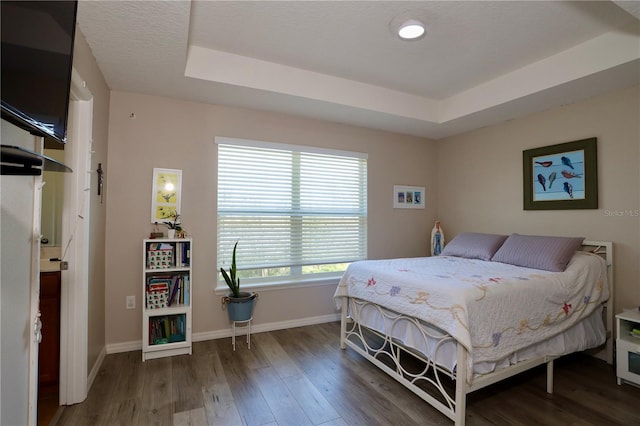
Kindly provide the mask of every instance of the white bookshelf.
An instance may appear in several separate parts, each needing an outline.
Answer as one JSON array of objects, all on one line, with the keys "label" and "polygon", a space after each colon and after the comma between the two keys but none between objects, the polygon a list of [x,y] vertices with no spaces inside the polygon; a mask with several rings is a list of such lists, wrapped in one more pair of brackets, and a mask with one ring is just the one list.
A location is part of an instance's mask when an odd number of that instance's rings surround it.
[{"label": "white bookshelf", "polygon": [[175,355],[192,354],[192,290],[193,286],[192,277],[192,238],[172,239],[162,239],[144,239],[143,244],[143,253],[142,302],[143,312],[142,361]]}]

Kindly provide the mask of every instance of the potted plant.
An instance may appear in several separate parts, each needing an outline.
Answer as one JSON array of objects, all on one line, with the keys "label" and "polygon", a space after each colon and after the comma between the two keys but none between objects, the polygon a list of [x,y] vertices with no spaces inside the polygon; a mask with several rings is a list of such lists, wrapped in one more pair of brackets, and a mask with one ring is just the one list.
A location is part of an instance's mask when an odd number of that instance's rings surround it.
[{"label": "potted plant", "polygon": [[226,305],[230,321],[238,322],[239,321],[247,321],[252,318],[254,303],[258,296],[256,292],[244,292],[240,291],[240,280],[237,275],[236,258],[236,251],[238,242],[236,242],[233,250],[231,266],[228,273],[221,266],[220,271],[230,291],[227,295],[222,298],[222,303],[223,309]]},{"label": "potted plant", "polygon": [[175,233],[181,231],[182,231],[182,229],[180,221],[180,216],[177,212],[173,212],[169,217],[173,220],[163,222],[163,224],[167,226],[168,228],[167,237],[170,238],[175,238]]}]

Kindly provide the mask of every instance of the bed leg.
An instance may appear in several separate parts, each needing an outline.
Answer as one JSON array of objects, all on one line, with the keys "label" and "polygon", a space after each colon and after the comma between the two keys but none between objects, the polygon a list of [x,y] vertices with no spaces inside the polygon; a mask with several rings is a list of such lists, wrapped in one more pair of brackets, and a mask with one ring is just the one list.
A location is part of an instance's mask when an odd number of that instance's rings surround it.
[{"label": "bed leg", "polygon": [[467,355],[466,350],[459,342],[457,345],[457,363],[456,368],[457,372],[455,394],[455,410],[453,419],[456,426],[461,426],[465,425],[466,414],[467,374]]},{"label": "bed leg", "polygon": [[547,362],[547,390],[546,388],[547,393],[552,394],[553,394],[553,385],[554,363],[553,359]]},{"label": "bed leg", "polygon": [[346,332],[347,310],[348,304],[346,296],[342,298],[341,314],[341,318],[340,341],[340,348],[344,350],[346,347]]}]

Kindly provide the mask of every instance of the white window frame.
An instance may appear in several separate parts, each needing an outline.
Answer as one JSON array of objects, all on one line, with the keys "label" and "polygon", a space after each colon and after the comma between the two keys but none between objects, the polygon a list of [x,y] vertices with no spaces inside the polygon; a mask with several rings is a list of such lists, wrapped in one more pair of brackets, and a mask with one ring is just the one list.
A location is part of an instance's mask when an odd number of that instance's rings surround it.
[{"label": "white window frame", "polygon": [[[332,285],[336,285],[339,281],[342,272],[336,273],[314,274],[304,277],[301,272],[302,266],[291,266],[292,270],[296,267],[301,273],[288,275],[279,279],[272,277],[264,280],[254,279],[250,282],[245,282],[241,284],[243,290],[249,291],[266,290],[275,290],[291,288],[297,288]],[[367,159],[367,153],[362,153],[288,144],[224,137],[215,137],[215,145],[236,145],[240,146],[261,148],[310,153],[356,158]],[[228,293],[228,288],[219,273],[219,266],[217,266],[217,275],[215,293],[219,295]],[[216,234],[216,252],[219,244],[219,231]],[[364,255],[366,259],[366,225],[365,228],[365,251]],[[218,190],[218,181],[216,184],[216,190]],[[367,194],[367,189],[365,188],[365,198]],[[224,263],[218,259],[218,264]],[[216,215],[219,213],[216,208]],[[366,210],[366,200],[365,202],[365,212]]]}]

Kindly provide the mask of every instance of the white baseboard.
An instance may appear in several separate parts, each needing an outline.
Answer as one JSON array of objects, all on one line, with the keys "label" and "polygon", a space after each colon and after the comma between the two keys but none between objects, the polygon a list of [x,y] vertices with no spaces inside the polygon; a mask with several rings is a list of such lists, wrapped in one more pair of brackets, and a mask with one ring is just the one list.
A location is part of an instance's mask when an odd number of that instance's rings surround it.
[{"label": "white baseboard", "polygon": [[[340,313],[321,316],[304,318],[300,319],[276,322],[254,325],[252,323],[252,333],[258,333],[285,329],[312,325],[336,321],[340,321]],[[213,331],[196,333],[192,334],[192,340],[195,342],[231,337],[232,335],[232,328]]]},{"label": "white baseboard", "polygon": [[[304,318],[299,319],[252,325],[252,333],[258,333],[285,329],[312,325],[330,322],[339,321],[342,314],[339,313],[320,316]],[[232,328],[202,332],[192,334],[192,341],[195,342],[231,337],[232,335]],[[140,340],[106,345],[106,354],[117,353],[142,350],[142,341]]]},{"label": "white baseboard", "polygon": [[142,340],[137,340],[139,341],[134,341],[126,342],[111,344],[106,345],[106,353],[108,354],[126,352],[134,351],[142,349]]},{"label": "white baseboard", "polygon": [[105,346],[100,353],[89,374],[87,382],[87,394],[89,391],[94,381],[98,374],[105,357],[107,353]]}]

